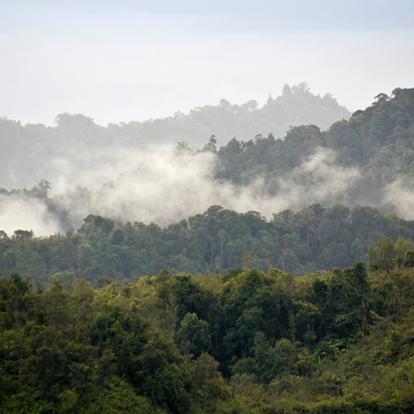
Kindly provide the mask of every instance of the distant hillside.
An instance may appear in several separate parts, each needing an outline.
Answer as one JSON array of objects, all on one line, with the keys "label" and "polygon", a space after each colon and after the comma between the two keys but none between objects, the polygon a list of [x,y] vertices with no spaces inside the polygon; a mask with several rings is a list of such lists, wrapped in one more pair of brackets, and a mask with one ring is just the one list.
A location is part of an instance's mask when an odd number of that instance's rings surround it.
[{"label": "distant hillside", "polygon": [[[214,204],[241,213],[256,211],[270,219],[272,214],[290,210],[296,211],[315,203],[325,207],[341,204],[348,207],[365,206],[376,207],[382,214],[393,213],[407,220],[414,220],[414,89],[397,89],[389,96],[380,93],[372,105],[365,110],[355,112],[349,120],[337,121],[326,132],[314,125],[292,127],[283,139],[258,135],[252,140],[233,139],[221,148],[214,136],[196,151],[184,143],[166,148],[160,143],[149,149],[132,134],[117,140],[108,134],[112,131],[125,131],[127,126],[99,127],[85,117],[64,115],[58,118],[58,127],[48,128],[33,125],[22,127],[10,121],[3,121],[3,127],[10,127],[9,139],[3,140],[4,151],[0,152],[3,181],[22,182],[52,177],[51,183],[41,182],[38,186],[10,191],[0,189],[0,229],[10,234],[19,229],[33,230],[36,235],[47,235],[78,228],[87,215],[103,216],[122,223],[131,222],[155,223],[166,226],[202,212]],[[304,88],[292,95],[309,94]],[[16,138],[11,131],[20,131]],[[43,135],[45,131],[49,134],[46,140]]]},{"label": "distant hillside", "polygon": [[[247,142],[234,139],[217,151],[221,164],[216,178],[228,180],[241,185],[248,185],[259,178],[264,179],[269,193],[280,193],[284,186],[291,187],[300,184],[308,199],[315,201],[315,189],[319,191],[323,186],[327,187],[332,181],[343,176],[344,180],[338,180],[338,192],[331,191],[321,200],[326,204],[339,201],[348,205],[367,204],[392,208],[407,217],[414,219],[414,89],[398,89],[394,90],[391,97],[380,93],[376,98],[376,102],[366,109],[355,112],[349,120],[343,120],[334,124],[325,132],[314,126],[303,126],[291,129],[283,140],[276,139],[272,136]],[[345,175],[346,171],[353,171],[352,180]]]},{"label": "distant hillside", "polygon": [[253,100],[240,105],[230,103],[224,99],[216,106],[205,106],[193,109],[187,114],[177,113],[172,117],[141,122],[132,122],[120,124],[110,124],[106,127],[96,125],[92,119],[80,114],[59,114],[56,119],[57,123],[56,127],[47,127],[41,124],[30,124],[23,126],[17,121],[0,119],[0,188],[31,186],[44,178],[53,182],[62,174],[67,174],[69,169],[80,170],[90,163],[101,165],[112,159],[112,152],[121,150],[140,150],[148,146],[187,141],[194,149],[204,145],[210,136],[215,135],[220,144],[224,144],[234,137],[244,140],[253,138],[260,133],[267,136],[270,132],[276,137],[282,137],[290,127],[313,123],[322,129],[329,127],[333,122],[348,118],[350,114],[347,109],[339,105],[331,95],[327,94],[322,97],[313,95],[304,83],[293,87],[285,86],[282,95],[274,99],[270,97],[264,107],[259,107],[257,102]]},{"label": "distant hillside", "polygon": [[79,230],[65,235],[34,239],[29,231],[18,231],[10,237],[0,231],[0,276],[17,272],[26,277],[46,281],[56,273],[69,272],[95,282],[102,276],[108,276],[113,279],[124,279],[147,274],[156,274],[165,269],[176,272],[206,273],[244,267],[253,267],[263,270],[276,266],[284,270],[300,273],[346,266],[358,261],[368,261],[368,246],[385,236],[394,240],[401,237],[414,241],[414,221],[403,221],[394,216],[386,216],[369,207],[359,207],[352,209],[339,205],[329,208],[314,205],[295,212],[287,210],[274,216],[269,222],[255,212],[240,214],[214,205],[205,212],[171,225],[163,229],[154,224],[133,223],[119,224],[109,219],[97,216],[88,216]]}]

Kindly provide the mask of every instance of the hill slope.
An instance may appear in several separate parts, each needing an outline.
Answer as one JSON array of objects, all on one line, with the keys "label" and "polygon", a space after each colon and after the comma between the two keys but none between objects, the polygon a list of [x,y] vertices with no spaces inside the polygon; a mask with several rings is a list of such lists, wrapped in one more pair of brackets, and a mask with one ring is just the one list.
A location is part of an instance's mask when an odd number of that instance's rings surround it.
[{"label": "hill slope", "polygon": [[229,414],[412,414],[414,407],[414,327],[413,306],[414,272],[406,269],[368,275],[360,263],[351,268],[335,271],[324,276],[312,275],[296,279],[275,269],[265,273],[248,270],[220,276],[162,275],[142,278],[137,282],[119,286],[111,283],[97,290],[83,280],[63,286],[56,283],[48,289],[35,289],[16,275],[0,281],[0,410],[9,414],[32,412],[43,414],[54,412],[93,414],[97,413],[176,414],[204,413]]},{"label": "hill slope", "polygon": [[[335,170],[346,172],[342,168],[356,172],[353,176],[345,175],[340,191],[326,194],[323,201],[329,203],[341,201],[348,205],[367,204],[392,208],[412,219],[414,180],[414,89],[395,89],[391,98],[383,94],[378,95],[376,102],[365,110],[355,112],[350,119],[337,122],[324,132],[312,126],[294,128],[288,132],[283,141],[270,137],[254,141],[242,142],[234,139],[218,151],[220,162],[219,178],[246,185],[260,178],[264,178],[268,191],[272,193],[283,192],[283,177],[291,187],[300,184],[307,196],[313,199],[320,186],[327,185],[336,177]],[[323,155],[317,158],[315,154]],[[318,179],[321,185],[317,186]]]},{"label": "hill slope", "polygon": [[313,95],[304,84],[291,87],[285,86],[282,97],[270,98],[261,109],[254,100],[240,105],[233,105],[223,99],[217,106],[205,106],[193,109],[186,115],[179,113],[169,118],[119,124],[110,124],[106,127],[96,125],[91,118],[80,114],[61,114],[56,117],[57,127],[47,127],[41,124],[30,124],[23,126],[18,122],[0,119],[0,187],[20,187],[31,186],[41,180],[50,180],[54,185],[61,175],[67,176],[74,170],[86,170],[91,163],[98,167],[114,161],[114,153],[119,154],[120,150],[129,151],[141,151],[148,147],[169,144],[174,145],[181,141],[186,141],[196,148],[203,146],[210,136],[214,134],[221,144],[236,136],[242,139],[250,139],[259,134],[272,134],[277,137],[283,137],[289,127],[312,123],[323,129],[328,128],[333,122],[348,118],[350,114],[347,109],[339,105],[333,97],[328,94],[323,97]]},{"label": "hill slope", "polygon": [[204,213],[164,228],[151,224],[134,223],[120,224],[98,216],[88,216],[80,230],[63,235],[44,238],[33,238],[31,233],[19,230],[11,238],[0,234],[0,274],[4,276],[14,272],[45,282],[52,279],[55,273],[68,272],[75,277],[85,277],[96,283],[102,275],[115,279],[123,279],[148,274],[156,274],[165,269],[175,272],[207,273],[243,267],[253,267],[264,270],[274,265],[284,270],[299,273],[350,265],[356,261],[367,262],[369,247],[376,241],[386,236],[394,240],[404,237],[414,241],[414,222],[401,220],[394,216],[381,215],[378,210],[368,207],[359,207],[352,209],[339,205],[329,208],[316,205],[295,212],[285,211],[276,215],[269,222],[254,211],[243,215],[214,205]]}]

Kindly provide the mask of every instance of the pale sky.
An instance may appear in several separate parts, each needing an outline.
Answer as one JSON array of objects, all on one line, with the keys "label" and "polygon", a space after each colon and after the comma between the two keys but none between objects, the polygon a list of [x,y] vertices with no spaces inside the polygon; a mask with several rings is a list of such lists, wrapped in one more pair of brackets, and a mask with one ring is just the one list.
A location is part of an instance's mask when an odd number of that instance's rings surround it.
[{"label": "pale sky", "polygon": [[263,104],[269,93],[277,97],[285,83],[293,84],[306,81],[314,93],[332,93],[340,103],[353,110],[367,106],[379,92],[390,93],[396,87],[414,87],[414,0],[360,0],[336,1],[330,0],[254,0],[215,0],[73,1],[0,0],[0,115],[26,122],[53,124],[56,115],[63,112],[84,113],[102,124],[168,116],[179,110],[185,112],[194,107],[207,104],[215,104],[223,97],[236,104],[253,98]]}]

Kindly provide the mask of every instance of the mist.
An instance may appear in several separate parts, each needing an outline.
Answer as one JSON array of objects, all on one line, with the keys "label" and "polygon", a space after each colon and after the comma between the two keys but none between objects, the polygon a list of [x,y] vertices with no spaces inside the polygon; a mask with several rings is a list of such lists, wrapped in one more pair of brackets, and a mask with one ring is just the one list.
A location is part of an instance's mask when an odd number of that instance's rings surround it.
[{"label": "mist", "polygon": [[14,230],[23,229],[31,231],[36,235],[43,236],[57,233],[62,230],[58,219],[50,212],[46,203],[42,200],[27,196],[19,195],[11,195],[7,196],[0,194],[0,229],[4,231],[8,234],[13,234]]},{"label": "mist", "polygon": [[356,168],[343,168],[335,165],[336,153],[325,148],[318,148],[312,156],[303,160],[302,164],[278,179],[276,194],[270,195],[262,176],[247,186],[234,185],[230,182],[216,179],[215,174],[219,161],[217,154],[207,151],[197,152],[165,145],[165,146],[132,153],[123,151],[111,155],[110,163],[79,170],[67,160],[56,160],[55,164],[60,170],[48,196],[43,198],[20,192],[1,196],[0,228],[9,234],[18,229],[32,230],[37,236],[45,236],[80,226],[84,218],[89,214],[106,216],[121,222],[136,221],[147,223],[153,222],[164,226],[181,220],[204,211],[212,205],[219,205],[239,212],[256,211],[269,218],[275,213],[291,208],[296,209],[312,203],[323,203],[339,201],[348,188],[360,176]]},{"label": "mist", "polygon": [[[5,150],[0,153],[2,180],[6,185],[0,191],[0,229],[10,234],[19,229],[33,231],[37,237],[78,229],[88,215],[100,215],[122,222],[154,223],[165,226],[204,212],[214,204],[239,212],[256,211],[271,220],[272,215],[287,209],[295,210],[317,203],[326,206],[341,204],[348,206],[368,205],[412,219],[413,192],[404,177],[409,177],[411,169],[407,148],[401,147],[407,163],[400,162],[401,156],[396,156],[393,134],[382,128],[383,137],[379,141],[377,129],[369,128],[374,133],[367,135],[365,125],[376,121],[373,111],[382,111],[384,102],[392,108],[393,100],[404,99],[412,94],[411,90],[395,89],[392,99],[383,94],[364,112],[359,111],[349,120],[340,120],[324,131],[314,125],[290,128],[283,138],[275,139],[271,133],[266,137],[260,134],[247,141],[232,139],[219,148],[214,135],[203,145],[193,148],[186,142],[171,138],[163,140],[164,135],[160,131],[160,139],[144,139],[149,130],[155,136],[161,125],[171,133],[177,121],[189,134],[207,114],[215,113],[202,127],[203,131],[225,122],[226,116],[237,114],[235,128],[258,114],[262,122],[264,113],[279,114],[282,102],[294,103],[304,98],[311,102],[309,108],[328,101],[328,107],[339,108],[333,98],[314,97],[304,85],[296,89],[285,86],[281,99],[271,100],[267,108],[243,111],[226,103],[200,109],[186,118],[170,118],[141,124],[99,126],[83,115],[60,115],[54,128],[37,125],[22,126],[14,121],[2,120],[0,128],[6,139],[1,142]],[[383,159],[393,159],[399,168],[383,168]],[[397,129],[402,137],[409,137],[410,130]],[[360,131],[356,136],[355,125],[361,121]],[[347,139],[353,134],[357,137],[354,141]]]},{"label": "mist", "polygon": [[[354,136],[353,131],[328,133],[330,126],[349,119],[353,110],[368,106],[379,93],[412,84],[414,32],[409,18],[412,5],[406,4],[400,9],[376,2],[345,4],[287,5],[283,2],[261,2],[261,7],[214,1],[214,7],[189,2],[157,5],[153,2],[127,2],[122,6],[74,1],[66,5],[49,2],[42,7],[17,1],[9,3],[0,17],[0,52],[5,64],[0,67],[0,227],[10,233],[17,229],[29,229],[42,236],[78,228],[87,214],[99,214],[121,221],[154,222],[164,226],[203,211],[215,203],[240,212],[254,210],[268,217],[284,209],[298,209],[311,203],[358,205],[373,205],[411,218],[411,190],[393,177],[384,177],[372,160],[380,150],[382,124],[362,127]],[[258,139],[271,136],[280,141],[245,157],[231,153],[231,148],[223,148],[236,136],[243,151]],[[293,126],[316,125],[318,133],[306,131],[286,144],[281,144]],[[214,150],[200,151],[213,134],[216,141]],[[194,151],[176,151],[176,143],[186,141]],[[39,190],[35,185],[43,180],[50,182]],[[220,174],[224,163],[227,175]],[[309,81],[313,90],[302,81]]]},{"label": "mist", "polygon": [[403,179],[398,179],[386,187],[385,192],[384,201],[393,207],[398,215],[408,220],[414,220],[414,189],[412,185],[411,186]]}]

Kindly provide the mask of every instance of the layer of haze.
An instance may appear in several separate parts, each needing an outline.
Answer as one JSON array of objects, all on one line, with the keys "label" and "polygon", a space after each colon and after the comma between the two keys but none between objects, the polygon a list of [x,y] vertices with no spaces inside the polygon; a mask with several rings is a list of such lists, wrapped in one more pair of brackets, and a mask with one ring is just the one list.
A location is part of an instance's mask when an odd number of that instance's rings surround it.
[{"label": "layer of haze", "polygon": [[414,84],[414,38],[412,21],[414,2],[375,0],[335,2],[325,0],[301,1],[212,1],[206,2],[174,1],[74,1],[68,2],[4,0],[0,2],[0,115],[27,122],[52,124],[56,113],[85,113],[99,123],[139,120],[171,115],[178,110],[185,111],[196,106],[216,103],[223,97],[233,102],[243,102],[254,97],[263,103],[269,93],[278,94],[284,83],[295,84],[306,79],[315,93],[330,92],[344,105],[353,110],[367,106],[379,91],[389,92],[397,85],[402,87]]},{"label": "layer of haze", "polygon": [[[293,85],[306,79],[315,94],[332,93],[339,102],[352,110],[368,106],[380,91],[389,93],[396,87],[406,87],[414,84],[414,53],[413,2],[377,0],[334,2],[326,0],[256,1],[238,0],[200,2],[180,1],[76,1],[67,2],[43,1],[0,1],[0,116],[28,123],[44,123],[52,126],[56,114],[69,113],[85,114],[101,124],[161,117],[206,104],[217,104],[221,98],[238,103],[254,98],[264,103],[269,93],[277,95],[285,83]],[[359,169],[341,167],[335,163],[336,155],[331,149],[319,148],[296,167],[277,178],[277,192],[269,192],[261,178],[243,187],[215,179],[216,155],[208,152],[191,155],[185,152],[177,153],[174,144],[131,151],[114,142],[110,152],[100,147],[76,153],[76,162],[67,154],[63,157],[49,160],[57,174],[53,176],[51,198],[45,198],[26,191],[0,192],[0,229],[11,233],[18,228],[32,230],[37,235],[46,235],[80,225],[86,214],[99,214],[121,220],[155,222],[165,225],[203,211],[215,203],[239,211],[255,210],[267,216],[287,208],[297,208],[314,203],[347,202],[346,195],[360,176]],[[400,198],[406,200],[413,195],[397,181],[390,188],[396,198],[384,201],[393,204]],[[411,210],[398,203],[399,213],[410,218]]]},{"label": "layer of haze", "polygon": [[[104,164],[97,166],[91,161],[90,168],[77,170],[66,163],[61,163],[61,175],[53,192],[52,202],[59,211],[67,211],[70,225],[78,228],[87,214],[97,214],[123,221],[141,221],[147,223],[154,222],[164,226],[204,211],[212,205],[220,205],[240,212],[257,211],[269,217],[274,213],[290,208],[299,208],[311,203],[331,201],[339,201],[348,188],[359,175],[358,169],[344,168],[335,165],[335,153],[325,148],[318,149],[298,167],[290,171],[278,180],[279,190],[275,196],[268,193],[263,182],[260,178],[248,186],[240,187],[226,181],[218,181],[213,177],[218,160],[216,154],[205,152],[193,154],[186,151],[178,151],[169,145],[144,152],[125,152],[121,150],[112,154],[112,158],[108,161],[110,168]],[[45,200],[22,193],[5,196],[0,195],[0,229],[9,234],[18,229],[32,230],[38,236],[44,236],[66,230],[59,222],[59,216],[54,209],[50,210]],[[99,153],[89,157],[92,161]]]},{"label": "layer of haze", "polygon": [[[360,186],[361,172],[356,167],[342,167],[336,163],[337,153],[327,148],[317,148],[310,156],[303,158],[300,164],[279,177],[272,185],[278,188],[276,192],[269,192],[264,179],[260,177],[248,185],[239,186],[227,181],[216,180],[215,173],[219,161],[216,153],[178,150],[172,146],[159,146],[143,151],[128,151],[120,150],[102,154],[97,150],[92,154],[83,154],[91,161],[88,168],[85,163],[81,169],[67,160],[54,160],[56,179],[48,200],[25,190],[7,194],[0,193],[0,229],[11,235],[17,229],[32,230],[36,236],[44,236],[79,227],[88,214],[102,215],[123,222],[128,221],[153,222],[165,226],[204,211],[212,205],[220,205],[239,212],[257,211],[269,218],[275,213],[288,209],[297,209],[315,203],[328,204],[343,203],[347,205],[359,204],[352,194],[353,188]],[[380,203],[394,209],[405,219],[414,219],[412,207],[414,198],[414,192],[402,182],[396,181],[388,186]],[[98,162],[105,157],[105,162]]]}]

